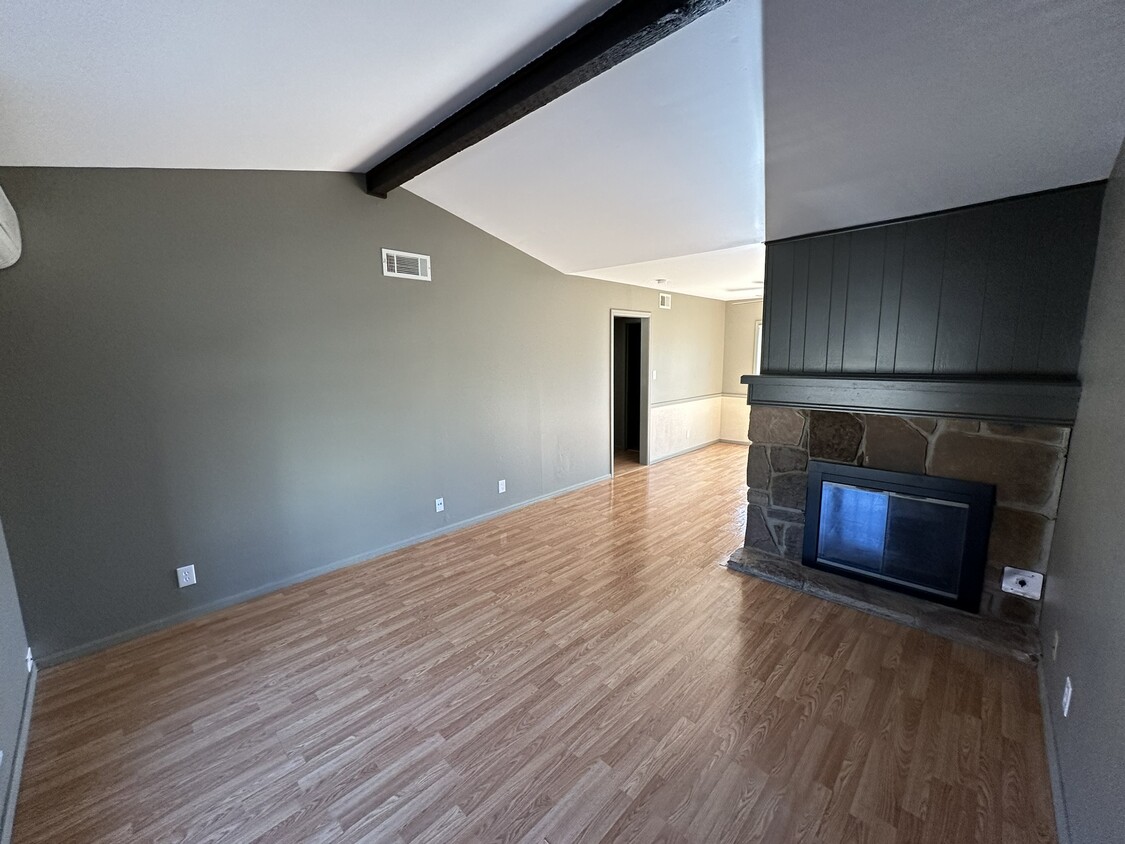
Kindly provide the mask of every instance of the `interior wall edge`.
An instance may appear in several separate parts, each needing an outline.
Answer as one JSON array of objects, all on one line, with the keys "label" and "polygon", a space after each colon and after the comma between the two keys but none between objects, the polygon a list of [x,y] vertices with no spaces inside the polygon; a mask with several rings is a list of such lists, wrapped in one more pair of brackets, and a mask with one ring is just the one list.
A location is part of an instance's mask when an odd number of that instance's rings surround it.
[{"label": "interior wall edge", "polygon": [[30,726],[38,674],[38,666],[33,662],[25,687],[23,708],[12,766],[12,773],[2,809],[4,813],[0,817],[0,844],[10,844],[24,760],[26,753],[30,732]]}]

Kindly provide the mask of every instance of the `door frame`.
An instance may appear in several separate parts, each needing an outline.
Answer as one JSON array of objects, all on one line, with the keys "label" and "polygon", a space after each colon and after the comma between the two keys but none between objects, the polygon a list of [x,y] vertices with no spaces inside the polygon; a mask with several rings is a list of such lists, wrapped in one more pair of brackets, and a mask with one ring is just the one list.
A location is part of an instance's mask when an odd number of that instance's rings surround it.
[{"label": "door frame", "polygon": [[649,396],[650,334],[651,312],[620,309],[611,309],[609,323],[609,450],[608,460],[610,476],[614,475],[614,457],[615,449],[614,436],[615,414],[615,351],[614,338],[616,317],[636,318],[640,320],[641,336],[640,368],[642,375],[640,382],[639,461],[640,465],[649,465],[649,426],[650,400]]}]

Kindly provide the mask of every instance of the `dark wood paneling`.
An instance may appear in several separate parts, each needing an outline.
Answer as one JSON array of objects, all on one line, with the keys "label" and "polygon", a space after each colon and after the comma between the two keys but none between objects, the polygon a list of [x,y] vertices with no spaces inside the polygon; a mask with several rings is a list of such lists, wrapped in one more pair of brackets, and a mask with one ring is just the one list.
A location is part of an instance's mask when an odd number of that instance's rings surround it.
[{"label": "dark wood paneling", "polygon": [[969,376],[1064,377],[1076,374],[1105,183],[1093,183],[916,218],[767,244],[766,329],[770,339],[765,374],[824,373],[959,377]]},{"label": "dark wood paneling", "polygon": [[876,364],[876,371],[882,373],[894,373],[899,326],[900,304],[905,238],[905,226],[885,227],[886,236],[883,273],[883,284]]},{"label": "dark wood paneling", "polygon": [[998,375],[1014,372],[1036,372],[1035,358],[1017,360],[1015,353],[1017,332],[1021,313],[1021,299],[1029,293],[1023,289],[1025,284],[1036,284],[1039,280],[1035,274],[1027,272],[1027,248],[1031,203],[1026,201],[1012,204],[993,232],[985,283],[982,320],[975,370],[982,375]]},{"label": "dark wood paneling", "polygon": [[740,380],[748,386],[748,404],[879,413],[913,416],[959,417],[1022,424],[1073,425],[1081,389],[1078,380],[1044,381],[1023,381],[1012,379],[959,379],[883,378],[879,376],[748,376]]},{"label": "dark wood paneling", "polygon": [[948,222],[944,216],[907,223],[904,228],[904,250],[901,288],[898,342],[895,353],[895,372],[901,374],[931,374],[933,370],[939,308],[941,299],[942,271]]},{"label": "dark wood paneling", "polygon": [[1077,371],[1081,350],[1081,343],[1097,244],[1098,228],[1089,221],[1100,220],[1101,195],[1075,193],[1062,195],[1050,210],[1042,230],[1036,235],[1049,245],[1068,244],[1068,249],[1052,249],[1044,257],[1044,263],[1039,270],[1045,278],[1055,282],[1046,286],[1036,371],[1048,375],[1061,375]]},{"label": "dark wood paneling", "polygon": [[851,250],[844,330],[843,372],[874,372],[876,367],[883,287],[882,283],[885,251],[885,227],[857,231],[851,238]]},{"label": "dark wood paneling", "polygon": [[827,360],[826,371],[831,372],[840,372],[843,368],[843,360],[845,333],[845,318],[848,298],[851,243],[851,236],[847,234],[840,234],[832,237],[833,247],[832,284],[830,300],[829,327],[827,341]]},{"label": "dark wood paneling", "polygon": [[995,206],[950,216],[947,234],[933,371],[963,374],[975,374],[983,317],[984,296],[988,277],[988,266],[996,233]]},{"label": "dark wood paneling", "polygon": [[804,367],[804,342],[806,327],[810,243],[805,241],[795,243],[793,270],[793,280],[791,301],[790,342],[788,365],[789,371],[801,371]]},{"label": "dark wood paneling", "polygon": [[764,358],[769,371],[789,371],[789,359],[792,313],[792,301],[793,271],[795,244],[791,243],[781,245],[770,258],[770,271],[769,275],[770,325],[769,343]]},{"label": "dark wood paneling", "polygon": [[809,241],[808,293],[806,303],[804,363],[803,372],[826,372],[827,366],[829,315],[832,296],[833,238],[818,238]]}]

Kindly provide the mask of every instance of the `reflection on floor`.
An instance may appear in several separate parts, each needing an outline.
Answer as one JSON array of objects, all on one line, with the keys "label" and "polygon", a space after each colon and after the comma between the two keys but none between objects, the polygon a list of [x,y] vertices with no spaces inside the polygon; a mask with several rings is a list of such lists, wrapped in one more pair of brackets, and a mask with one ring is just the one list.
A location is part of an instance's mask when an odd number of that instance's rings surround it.
[{"label": "reflection on floor", "polygon": [[45,671],[39,683],[13,842],[227,841],[313,844],[317,842],[636,841],[966,844],[970,842],[1049,842],[1055,840],[1036,677],[1031,667],[726,569],[723,564],[742,543],[746,511],[746,447],[719,444],[636,471]]},{"label": "reflection on floor", "polygon": [[643,468],[639,461],[639,452],[635,450],[616,450],[614,453],[614,460],[613,471],[615,476],[642,468]]}]

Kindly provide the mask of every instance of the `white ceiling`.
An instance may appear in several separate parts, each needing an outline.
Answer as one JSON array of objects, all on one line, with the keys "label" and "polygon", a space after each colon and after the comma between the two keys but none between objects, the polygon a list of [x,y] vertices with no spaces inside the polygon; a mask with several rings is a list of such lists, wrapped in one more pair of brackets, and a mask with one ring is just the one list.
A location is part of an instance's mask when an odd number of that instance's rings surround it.
[{"label": "white ceiling", "polygon": [[765,246],[759,243],[752,245],[599,269],[577,274],[623,283],[728,300],[762,298],[764,285]]},{"label": "white ceiling", "polygon": [[405,187],[562,271],[634,283],[652,284],[657,277],[669,279],[670,289],[725,299],[747,298],[747,293],[728,294],[727,287],[745,288],[763,276],[750,251],[724,251],[761,242],[764,236],[764,204],[760,13],[758,0],[733,0],[652,47],[409,182]]},{"label": "white ceiling", "polygon": [[948,0],[926,3],[874,0],[827,3],[817,0],[770,0],[764,9],[767,235],[771,239],[901,217],[1107,177],[1125,132],[1125,2],[1121,0]]},{"label": "white ceiling", "polygon": [[[1125,3],[1121,0],[950,0],[946,2],[765,0],[764,23],[760,0],[734,1],[415,180],[408,188],[564,271],[648,286],[665,277],[669,289],[726,299],[752,298],[762,275],[760,240],[853,225],[1106,177],[1125,130]],[[361,171],[611,6],[614,0],[323,0],[234,0],[173,3],[166,0],[0,0],[0,165],[332,170]]]},{"label": "white ceiling", "polygon": [[146,167],[358,171],[442,117],[448,115],[613,4],[613,0],[317,0],[198,0],[189,3],[163,0],[0,0],[0,164],[37,166]]}]

